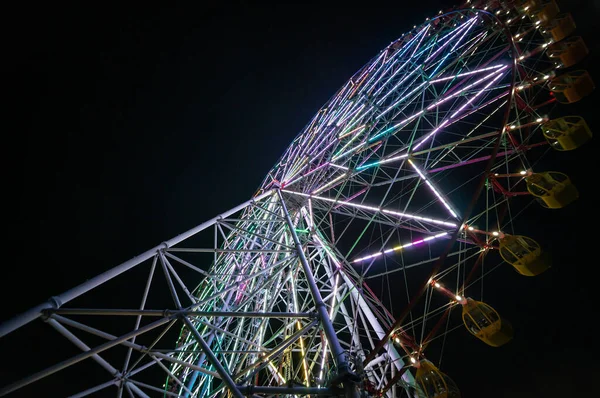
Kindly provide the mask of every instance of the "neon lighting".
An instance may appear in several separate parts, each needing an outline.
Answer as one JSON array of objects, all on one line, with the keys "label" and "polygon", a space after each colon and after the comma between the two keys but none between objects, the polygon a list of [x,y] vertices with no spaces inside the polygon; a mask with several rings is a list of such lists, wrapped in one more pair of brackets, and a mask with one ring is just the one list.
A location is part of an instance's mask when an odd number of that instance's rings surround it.
[{"label": "neon lighting", "polygon": [[[413,56],[411,55],[388,79],[383,83],[381,87],[374,92],[373,95],[374,96],[378,95],[381,90],[383,90],[388,83],[407,65],[412,58]],[[411,43],[419,37],[421,33],[422,33],[426,30],[424,29],[423,29],[409,41]],[[396,88],[394,87],[393,89],[389,91],[387,95],[383,97],[385,98],[391,92]],[[418,70],[418,68],[412,71],[409,75],[413,73],[416,70]],[[406,49],[407,51],[410,46],[407,46]],[[414,56],[414,51],[413,54]]]},{"label": "neon lighting", "polygon": [[458,114],[468,105],[480,95],[487,89],[497,80],[503,76],[503,75],[504,74],[500,73],[498,75],[487,84],[485,85],[483,89],[478,92],[477,94],[472,97],[464,104],[449,117],[453,118]]},{"label": "neon lighting", "polygon": [[450,43],[452,42],[452,38],[457,35],[463,30],[469,26],[469,20],[458,28],[457,29],[450,32],[440,39],[438,43],[440,42],[449,36],[453,36],[450,38],[441,46],[433,53],[428,57],[427,57],[423,63],[424,64],[434,57]]},{"label": "neon lighting", "polygon": [[431,72],[430,76],[434,76],[438,69],[443,65],[445,61],[454,51],[456,47],[462,40],[468,31],[474,26],[475,26],[474,22],[476,21],[477,17],[473,17],[462,26],[466,28],[460,37],[454,44],[450,50],[441,60],[438,64],[436,68]]},{"label": "neon lighting", "polygon": [[272,371],[276,374],[283,384],[287,383],[286,382],[285,378],[281,375],[273,364],[272,361],[269,361],[268,364]]},{"label": "neon lighting", "polygon": [[336,123],[336,127],[337,125],[338,127],[348,118],[352,116],[361,110],[365,107],[365,104],[363,104],[351,113],[347,114],[343,119]]},{"label": "neon lighting", "polygon": [[413,150],[416,150],[424,144],[430,138],[437,133],[440,129],[444,127],[449,123],[449,119],[453,118],[457,115],[467,106],[471,103],[484,92],[496,81],[504,75],[500,73],[467,101],[447,119],[443,121],[440,125],[431,132],[417,144],[413,148]]},{"label": "neon lighting", "polygon": [[[339,141],[336,139],[334,140],[330,140],[332,141],[328,144],[318,153],[314,155],[312,155],[312,160],[319,158],[323,153],[325,151],[335,143]],[[333,158],[332,160],[334,160]]]},{"label": "neon lighting", "polygon": [[409,122],[415,118],[421,115],[425,112],[425,110],[421,110],[415,114],[405,119],[391,127],[370,138],[368,142],[371,142],[380,137],[386,134],[390,131],[394,130],[400,126]]},{"label": "neon lighting", "polygon": [[343,133],[342,131],[341,135],[338,136],[339,139],[341,139],[359,130],[365,129],[366,125],[362,125],[346,133]]},{"label": "neon lighting", "polygon": [[401,245],[396,246],[392,248],[356,259],[351,262],[355,263],[374,258],[378,257],[384,254],[388,254],[394,252],[413,246],[440,238],[448,235],[448,232],[444,232],[436,235],[429,236],[425,238],[415,241]]},{"label": "neon lighting", "polygon": [[456,212],[451,208],[449,204],[438,191],[429,180],[417,166],[409,159],[408,160],[409,164],[414,168],[417,173],[435,195],[442,203],[454,218],[459,218]]},{"label": "neon lighting", "polygon": [[[381,54],[373,64],[374,65],[376,65],[380,60],[382,56],[384,58],[382,63],[372,76],[367,81],[364,86],[360,89],[359,94],[366,90],[369,85],[374,78],[378,76],[380,69],[384,67],[387,61],[385,60],[386,52],[382,50]],[[391,65],[382,73],[381,73],[379,78],[373,85],[377,84],[377,83],[381,77],[385,75],[391,66]]]},{"label": "neon lighting", "polygon": [[483,81],[488,79],[498,73],[502,70],[508,66],[504,65],[495,72],[485,76],[478,80],[472,83],[453,94],[436,102],[428,106],[427,109],[429,111],[438,106],[451,99],[460,95],[472,87],[477,85]]},{"label": "neon lighting", "polygon": [[[308,385],[308,370],[306,360],[306,355],[304,345],[303,337],[300,337],[300,346],[302,354],[302,358],[305,380],[307,387]],[[299,312],[300,308],[297,301],[297,294],[296,288],[294,283],[294,279],[290,270],[290,275],[289,277],[292,288],[292,293],[295,311]],[[296,319],[296,325],[298,330],[301,330],[302,328],[300,321]]]},{"label": "neon lighting", "polygon": [[[381,105],[389,95],[390,95],[403,83],[416,72],[418,72],[421,70],[421,66],[418,66],[405,76],[394,86],[378,101],[377,100],[377,105]],[[378,94],[379,93],[375,91],[374,96]],[[381,89],[386,86],[385,85],[380,88]]]},{"label": "neon lighting", "polygon": [[[508,66],[506,65],[502,65],[494,72],[489,74],[473,83],[466,86],[457,92],[449,96],[435,102],[427,107],[426,109],[428,111],[453,98],[457,97],[470,88],[495,75],[495,74],[499,74],[491,82],[495,81],[498,77],[503,75],[499,72]],[[421,110],[396,124],[370,138],[369,143],[380,137],[388,133],[409,122],[415,118],[423,114],[425,110]]]},{"label": "neon lighting", "polygon": [[332,159],[333,160],[335,160],[338,155],[339,154],[345,150],[345,149],[360,135],[356,134],[348,141],[344,144],[340,150],[336,153]]},{"label": "neon lighting", "polygon": [[346,129],[350,129],[351,128],[363,118],[371,112],[374,108],[374,106],[371,106],[366,112],[362,113],[358,113],[352,117],[352,118],[346,127]]},{"label": "neon lighting", "polygon": [[435,134],[449,122],[449,120],[445,119],[447,120],[442,121],[442,123],[428,134],[428,135],[417,144],[413,147],[413,150],[416,150],[421,146],[430,138]]},{"label": "neon lighting", "polygon": [[[401,67],[396,70],[377,91],[373,94],[374,96],[378,94],[391,80],[394,77],[403,69],[414,56],[418,46],[417,46],[407,61],[404,62]],[[401,84],[416,71],[421,69],[418,67],[411,72],[406,76],[390,90],[388,92],[377,104],[381,104],[385,99],[389,95]],[[419,56],[425,51],[433,45],[433,44],[420,51],[416,56]],[[426,36],[424,34],[419,41],[419,45],[420,45],[422,38]],[[431,26],[427,25],[425,32]],[[413,38],[416,39],[418,35]]]},{"label": "neon lighting", "polygon": [[344,166],[339,165],[331,163],[330,162],[330,166],[334,167],[339,168],[346,171],[350,169],[349,168]]},{"label": "neon lighting", "polygon": [[[370,90],[372,90],[375,86],[386,74],[389,70],[391,68],[395,65],[395,62],[392,62],[386,69],[386,70],[381,73],[379,77],[371,86]],[[374,75],[365,85],[364,89],[366,90],[370,82],[376,75]]]},{"label": "neon lighting", "polygon": [[498,73],[502,70],[507,67],[507,65],[503,65],[496,71],[487,75],[484,77],[464,87],[457,92],[430,105],[425,109],[431,110],[441,104],[461,94],[470,88],[488,79]]},{"label": "neon lighting", "polygon": [[331,186],[342,179],[346,177],[346,174],[341,174],[341,175],[334,179],[330,181],[324,185],[314,191],[314,194],[317,194],[321,192],[326,188]]},{"label": "neon lighting", "polygon": [[468,72],[460,73],[456,75],[448,76],[432,80],[430,80],[430,83],[436,83],[456,78],[465,76],[490,70],[505,66],[506,65],[498,64],[500,65],[495,65],[493,66],[475,70]]},{"label": "neon lighting", "polygon": [[381,208],[382,207],[377,207],[359,204],[337,199],[335,199],[298,192],[285,189],[281,191],[301,196],[324,201],[336,204],[344,205],[361,209],[366,210],[384,213],[397,216],[403,218],[412,219],[429,223],[451,227],[456,227],[457,224],[450,222],[414,215]]},{"label": "neon lighting", "polygon": [[401,155],[396,156],[386,159],[377,161],[367,164],[359,166],[355,169],[358,171],[361,170],[382,164],[388,163],[394,161],[406,158],[408,157],[408,154],[403,154]]},{"label": "neon lighting", "polygon": [[[425,36],[425,34],[429,29],[432,26],[428,24],[425,29],[422,29],[422,34],[417,45],[414,50],[409,59],[413,57],[418,48],[419,48],[422,41]],[[422,53],[421,51],[420,55]]]},{"label": "neon lighting", "polygon": [[291,181],[284,181],[284,184],[289,186],[290,185],[302,179],[307,177],[313,173],[326,166],[330,164],[331,163],[327,162],[322,164],[302,175]]},{"label": "neon lighting", "polygon": [[[329,318],[332,319],[335,302],[335,298],[337,294],[339,278],[339,274],[340,273],[336,274],[336,278],[334,284],[334,290],[332,298],[331,306],[329,314]],[[319,380],[322,380],[323,376],[323,372],[325,364],[327,353],[327,340],[325,339],[323,347],[323,352],[321,365],[319,375]]]},{"label": "neon lighting", "polygon": [[427,84],[429,83],[427,82],[423,82],[415,88],[410,92],[402,97],[389,107],[380,114],[375,118],[376,120],[380,118],[387,113],[387,112],[395,107],[409,96],[422,87]]},{"label": "neon lighting", "polygon": [[338,115],[342,114],[343,116],[350,108],[351,110],[353,103],[354,105],[354,101],[350,101],[348,102],[342,106],[342,108],[336,112],[334,117],[332,117],[330,121],[326,124],[327,127],[331,126]]},{"label": "neon lighting", "polygon": [[[332,161],[334,161],[350,153],[367,144],[369,142],[364,142],[341,154],[337,155],[332,158]],[[347,144],[341,149],[343,150],[349,144]],[[350,140],[349,143],[351,142]]]},{"label": "neon lighting", "polygon": [[[369,73],[372,68],[381,60],[381,58],[385,56],[385,52],[382,51],[380,55],[367,71],[364,73]],[[376,76],[377,72],[375,72],[372,77],[368,80],[364,87],[366,87],[372,79]],[[385,64],[383,64],[378,68],[380,68]],[[359,78],[359,80],[362,80],[362,78]]]},{"label": "neon lighting", "polygon": [[296,162],[288,173],[286,173],[286,179],[287,179],[296,175],[306,167],[308,163],[308,157],[304,156],[303,158],[299,159],[301,161],[297,162],[299,161]]}]

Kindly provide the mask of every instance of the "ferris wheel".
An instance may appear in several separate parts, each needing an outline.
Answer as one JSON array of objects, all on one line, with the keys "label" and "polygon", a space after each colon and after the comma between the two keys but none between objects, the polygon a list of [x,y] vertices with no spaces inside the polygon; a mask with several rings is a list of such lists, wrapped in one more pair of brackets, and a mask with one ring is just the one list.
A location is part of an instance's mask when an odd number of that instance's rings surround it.
[{"label": "ferris wheel", "polygon": [[[2,396],[90,357],[112,375],[107,382],[81,392],[80,397],[115,385],[119,394],[144,397],[153,394],[188,397],[317,396],[459,397],[459,387],[428,358],[428,345],[462,326],[482,344],[499,347],[512,340],[512,325],[482,298],[484,284],[498,267],[511,267],[525,278],[546,272],[551,262],[535,239],[520,233],[518,220],[529,206],[544,206],[550,212],[575,202],[579,193],[567,175],[558,171],[537,169],[538,161],[550,151],[574,151],[592,137],[589,128],[581,116],[550,117],[555,105],[578,102],[595,88],[590,75],[576,66],[589,52],[581,37],[571,36],[576,27],[569,13],[561,13],[554,1],[472,1],[450,10],[443,10],[386,47],[348,80],[305,126],[271,170],[252,199],[39,306],[0,327],[0,337],[40,316],[83,351],[80,355],[0,389]],[[135,267],[145,270],[138,307],[84,309],[74,305],[77,297]],[[113,334],[87,323],[86,319],[105,316],[129,319],[128,330]],[[170,301],[158,310],[149,304],[158,277],[165,279]],[[123,347],[124,361],[117,366],[104,359],[103,352],[115,347]],[[137,379],[149,368],[158,368],[162,377],[151,383]],[[107,341],[92,349],[85,342],[85,333]],[[462,314],[458,323],[449,315],[456,309]],[[165,338],[177,330],[175,343]],[[63,305],[74,299],[73,308]]]}]

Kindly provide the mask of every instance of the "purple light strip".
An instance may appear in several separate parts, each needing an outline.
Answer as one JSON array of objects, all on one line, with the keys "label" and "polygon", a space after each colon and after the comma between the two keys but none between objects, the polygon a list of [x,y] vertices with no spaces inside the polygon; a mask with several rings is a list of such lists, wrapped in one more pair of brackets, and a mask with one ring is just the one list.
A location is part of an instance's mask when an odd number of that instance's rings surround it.
[{"label": "purple light strip", "polygon": [[[419,65],[418,67],[414,68],[411,72],[406,75],[380,99],[377,101],[377,105],[381,105],[389,95],[390,95],[403,83],[416,72],[422,71],[421,70],[421,66]],[[372,95],[374,96],[377,95],[378,91]],[[379,89],[381,89],[386,86],[384,85]]]},{"label": "purple light strip", "polygon": [[[426,109],[428,111],[429,111],[447,101],[453,98],[458,96],[468,89],[478,84],[491,77],[496,73],[498,73],[508,66],[507,65],[503,65],[495,71],[491,73],[471,84],[463,88],[459,91],[446,97],[444,97],[440,100],[429,105]],[[386,133],[392,131],[409,122],[416,117],[421,115],[425,113],[425,110],[421,110],[415,114],[412,115],[389,128],[384,131]],[[370,139],[372,140],[383,133],[379,133]],[[459,83],[449,90],[450,91],[454,89],[454,87],[458,86],[463,82]]]},{"label": "purple light strip", "polygon": [[340,111],[335,112],[334,116],[330,118],[326,124],[327,127],[331,126],[335,121],[335,120],[339,115],[343,116],[348,110],[352,108],[353,103],[355,102],[351,100],[342,106],[342,107]]},{"label": "purple light strip", "polygon": [[[389,78],[382,85],[382,86],[373,93],[373,97],[377,96],[381,90],[383,90],[390,81],[408,64],[414,55],[414,50],[413,53]],[[415,40],[420,34],[425,32],[426,29],[422,29],[411,41]],[[403,81],[414,72],[420,70],[418,67],[402,80]],[[398,83],[395,87],[388,91],[388,93],[383,99],[388,95],[401,83]],[[415,52],[417,48],[418,50],[418,45],[415,49]],[[427,29],[429,26],[427,24]],[[420,40],[419,43],[420,45]]]},{"label": "purple light strip", "polygon": [[345,122],[345,120],[352,116],[358,112],[360,112],[365,106],[365,104],[360,105],[360,106],[350,113],[350,112],[346,115],[345,115],[343,119],[336,123],[336,127],[337,125],[338,127]]},{"label": "purple light strip", "polygon": [[452,31],[442,38],[441,37],[440,41],[452,34],[452,37],[449,37],[447,41],[439,48],[432,54],[428,57],[427,57],[423,63],[423,64],[427,63],[430,59],[436,56],[438,52],[445,48],[448,44],[452,42],[452,38],[457,35],[463,30],[467,28],[469,22],[477,18],[475,17],[470,20],[464,23],[458,28]]},{"label": "purple light strip", "polygon": [[496,81],[503,76],[503,73],[499,73],[496,77],[489,82],[480,90],[473,96],[467,101],[456,111],[447,119],[446,119],[436,128],[431,132],[417,144],[413,148],[412,150],[415,151],[436,134],[439,130],[447,125],[452,124],[460,120],[468,115],[472,113],[472,112],[467,113],[458,118],[454,120],[449,124],[450,120],[454,118],[467,106],[471,103],[484,92]]},{"label": "purple light strip", "polygon": [[478,97],[486,90],[496,81],[502,77],[503,77],[503,73],[499,73],[498,75],[487,84],[475,95],[473,96],[464,104],[449,117],[453,118],[457,115],[467,106]]},{"label": "purple light strip", "polygon": [[[477,85],[493,76],[503,70],[508,65],[504,65],[495,71],[472,83],[463,88],[457,92],[450,95],[446,97],[444,97],[440,100],[430,105],[425,109],[429,110],[433,110],[432,109],[449,100],[458,96],[464,92],[472,87]],[[462,82],[456,85],[447,91],[455,90],[453,88],[460,86]]]},{"label": "purple light strip", "polygon": [[415,53],[419,48],[424,37],[425,38],[426,33],[432,25],[428,24],[425,29],[421,30],[423,31],[423,33],[420,38],[418,43],[414,50],[409,59],[413,57]]}]

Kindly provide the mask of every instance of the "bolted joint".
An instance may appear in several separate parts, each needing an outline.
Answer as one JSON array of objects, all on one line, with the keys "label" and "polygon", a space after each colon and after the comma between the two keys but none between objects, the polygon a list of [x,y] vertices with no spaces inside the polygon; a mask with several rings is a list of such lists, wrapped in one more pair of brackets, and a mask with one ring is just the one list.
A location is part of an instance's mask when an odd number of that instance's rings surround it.
[{"label": "bolted joint", "polygon": [[57,309],[61,307],[63,303],[62,302],[59,297],[55,296],[52,296],[48,301],[52,306],[55,309]]},{"label": "bolted joint", "polygon": [[55,296],[53,296],[49,298],[47,302],[50,306],[50,308],[45,309],[41,311],[41,319],[45,322],[47,322],[54,311],[55,310],[61,307],[62,303],[62,302],[59,297]]}]

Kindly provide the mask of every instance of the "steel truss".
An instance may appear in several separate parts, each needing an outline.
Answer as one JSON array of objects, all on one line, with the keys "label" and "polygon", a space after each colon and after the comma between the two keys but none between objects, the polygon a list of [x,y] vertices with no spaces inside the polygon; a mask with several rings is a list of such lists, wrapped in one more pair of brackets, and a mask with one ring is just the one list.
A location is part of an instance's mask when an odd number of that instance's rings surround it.
[{"label": "steel truss", "polygon": [[[528,158],[543,149],[539,126],[547,119],[532,105],[544,103],[548,77],[555,67],[543,57],[546,42],[533,20],[480,9],[465,9],[438,15],[391,44],[362,68],[330,99],[292,143],[251,199],[0,325],[0,338],[34,321],[42,320],[82,352],[0,389],[0,397],[90,358],[107,372],[105,381],[71,396],[82,397],[113,387],[119,396],[146,397],[153,395],[184,397],[315,395],[356,397],[361,392],[375,391],[389,397],[419,395],[411,367],[430,342],[455,330],[448,321],[444,330],[438,327],[457,302],[435,296],[428,285],[432,278],[445,284],[457,295],[483,295],[483,280],[493,268],[481,265],[496,247],[497,231],[513,232],[516,213],[529,204],[513,204],[508,194],[521,190],[522,179],[512,177],[535,166]],[[137,278],[131,288],[139,300],[118,307],[78,305],[82,295],[104,289],[113,296],[112,281],[130,276]],[[489,173],[499,173],[505,190],[501,195],[486,182]],[[515,97],[531,106],[515,106]],[[490,258],[494,267],[502,261]]]}]

